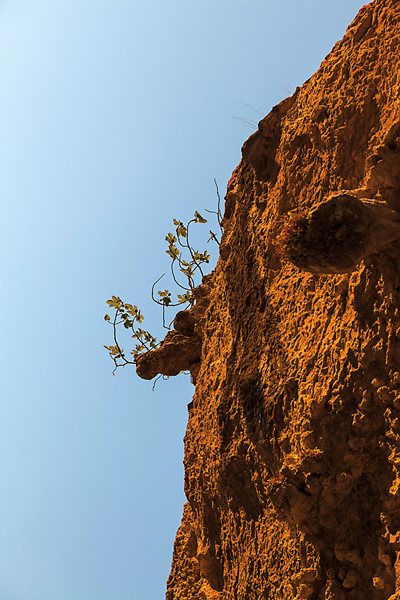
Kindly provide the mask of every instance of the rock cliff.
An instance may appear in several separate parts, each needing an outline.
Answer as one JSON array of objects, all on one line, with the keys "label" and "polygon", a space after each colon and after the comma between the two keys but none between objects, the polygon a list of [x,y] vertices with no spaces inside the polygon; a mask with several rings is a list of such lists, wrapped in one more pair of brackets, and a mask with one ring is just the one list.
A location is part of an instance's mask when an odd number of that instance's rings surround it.
[{"label": "rock cliff", "polygon": [[[295,600],[370,600],[400,599],[400,580],[396,579],[400,546],[400,63],[400,0],[376,0],[364,7],[314,75],[290,97],[274,107],[243,146],[243,158],[230,179],[227,189],[220,258],[215,270],[201,286],[198,303],[188,316],[189,330],[179,325],[165,345],[171,364],[171,343],[180,348],[179,368],[189,368],[196,382],[185,441],[185,490],[187,501],[175,543],[173,562],[167,588],[167,600]],[[162,372],[162,347],[156,355],[142,359],[153,364],[148,373]],[[184,344],[189,347],[186,363]]]}]

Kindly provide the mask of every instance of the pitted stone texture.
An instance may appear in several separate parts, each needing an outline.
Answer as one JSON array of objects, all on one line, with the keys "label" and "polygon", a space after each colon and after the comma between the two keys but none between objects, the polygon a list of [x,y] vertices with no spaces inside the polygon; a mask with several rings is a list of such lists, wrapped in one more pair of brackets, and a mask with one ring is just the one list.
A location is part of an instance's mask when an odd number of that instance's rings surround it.
[{"label": "pitted stone texture", "polygon": [[311,211],[331,195],[344,190],[357,197],[386,203],[391,210],[400,211],[397,194],[400,54],[400,1],[376,0],[365,6],[315,74],[296,93],[292,99],[274,111],[243,150],[244,158],[229,180],[221,253],[201,325],[202,352],[201,365],[185,438],[185,488],[187,503],[175,544],[172,568],[167,588],[167,600],[299,600],[386,600],[400,592],[396,576],[400,535],[400,246],[396,241],[363,259],[350,274],[319,275],[302,271],[278,256],[274,243],[285,214],[291,210]]}]

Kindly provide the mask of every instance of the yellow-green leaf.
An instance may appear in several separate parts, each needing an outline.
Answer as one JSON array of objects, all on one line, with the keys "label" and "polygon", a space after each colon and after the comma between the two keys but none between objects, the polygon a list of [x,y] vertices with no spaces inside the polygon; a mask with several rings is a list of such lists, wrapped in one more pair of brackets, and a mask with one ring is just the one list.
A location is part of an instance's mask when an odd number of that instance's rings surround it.
[{"label": "yellow-green leaf", "polygon": [[181,224],[176,228],[176,231],[177,235],[183,238],[186,238],[187,236],[187,228]]},{"label": "yellow-green leaf", "polygon": [[165,238],[166,241],[170,244],[176,244],[174,243],[178,240],[177,239],[172,233],[168,233]]},{"label": "yellow-green leaf", "polygon": [[204,218],[202,216],[198,211],[195,211],[194,216],[196,222],[201,223],[207,223],[207,220]]},{"label": "yellow-green leaf", "polygon": [[126,304],[125,305],[125,309],[133,316],[135,316],[138,310],[136,305]]},{"label": "yellow-green leaf", "polygon": [[111,299],[106,301],[106,302],[110,307],[118,309],[121,307],[122,303],[121,299],[118,297],[113,295]]}]

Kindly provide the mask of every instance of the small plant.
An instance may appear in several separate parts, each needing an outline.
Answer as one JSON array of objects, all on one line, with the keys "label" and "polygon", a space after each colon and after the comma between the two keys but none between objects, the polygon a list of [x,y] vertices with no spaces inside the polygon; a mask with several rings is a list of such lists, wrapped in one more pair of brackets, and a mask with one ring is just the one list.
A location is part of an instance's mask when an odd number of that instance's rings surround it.
[{"label": "small plant", "polygon": [[164,275],[163,275],[152,285],[152,300],[163,307],[163,326],[166,327],[165,322],[165,307],[174,307],[187,303],[191,306],[194,302],[194,291],[198,284],[198,277],[205,275],[202,266],[210,261],[210,255],[207,250],[201,252],[193,249],[190,240],[190,228],[192,224],[197,223],[203,224],[208,222],[198,211],[195,211],[194,217],[185,224],[181,221],[174,218],[173,223],[175,226],[175,234],[169,232],[165,238],[168,244],[166,252],[171,259],[170,267],[172,278],[175,284],[181,291],[174,300],[169,289],[166,289],[157,291],[158,298],[154,296],[154,290],[156,285]]},{"label": "small plant", "polygon": [[[193,248],[191,241],[191,227],[196,224],[204,224],[208,221],[196,210],[193,217],[186,223],[178,219],[173,218],[174,232],[168,232],[165,238],[167,245],[166,252],[170,258],[170,271],[175,288],[175,293],[166,288],[156,290],[156,286],[165,274],[161,275],[153,284],[151,290],[151,299],[162,308],[162,321],[163,327],[169,330],[171,325],[166,323],[166,310],[172,308],[193,306],[195,302],[195,289],[199,285],[204,274],[205,265],[209,264],[211,256],[207,250],[201,252]],[[144,353],[158,348],[161,343],[150,333],[140,326],[144,319],[143,315],[136,305],[125,303],[117,295],[106,301],[108,306],[115,311],[113,317],[106,313],[104,318],[113,328],[113,344],[105,347],[114,363],[113,375],[118,368],[128,365],[136,365],[138,357]],[[119,339],[119,333],[121,329],[129,333],[134,345],[133,349],[127,354],[121,346]],[[220,197],[217,183],[214,179],[218,200],[217,211],[206,211],[216,215],[219,226],[222,232],[222,217],[220,207]],[[210,237],[208,241],[212,240],[219,244],[218,236],[210,229]]]},{"label": "small plant", "polygon": [[[137,306],[126,303],[124,303],[117,295],[106,301],[109,307],[115,309],[113,320],[108,313],[104,317],[105,321],[110,323],[113,328],[113,335],[114,345],[104,346],[108,351],[113,361],[115,366],[113,373],[114,374],[117,368],[123,366],[136,364],[136,358],[143,352],[158,348],[157,339],[147,331],[137,326],[143,322],[144,318]],[[131,359],[126,358],[126,355],[117,338],[117,330],[120,325],[131,332],[131,338],[136,341],[134,347],[130,352]]]}]

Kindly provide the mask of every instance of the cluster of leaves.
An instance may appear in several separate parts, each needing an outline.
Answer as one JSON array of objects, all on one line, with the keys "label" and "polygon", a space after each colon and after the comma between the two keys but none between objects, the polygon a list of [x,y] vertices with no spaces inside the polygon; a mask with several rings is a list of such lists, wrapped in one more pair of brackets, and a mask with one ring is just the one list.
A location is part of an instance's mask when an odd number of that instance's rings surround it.
[{"label": "cluster of leaves", "polygon": [[[104,346],[108,351],[115,365],[114,374],[118,367],[125,366],[128,364],[134,365],[138,356],[142,353],[151,350],[158,348],[157,339],[147,331],[137,326],[143,322],[144,318],[137,306],[125,303],[117,296],[113,296],[106,303],[115,310],[113,320],[108,313],[104,317],[105,321],[109,323],[113,329],[113,333],[114,345]],[[118,340],[117,333],[117,328],[122,325],[130,334],[132,339],[136,341],[133,348],[130,352],[131,359],[127,358],[125,353]]]},{"label": "cluster of leaves", "polygon": [[[168,232],[165,238],[167,245],[166,253],[171,258],[170,269],[173,281],[177,289],[174,294],[168,289],[155,290],[156,286],[165,274],[161,275],[154,283],[151,290],[151,296],[153,301],[162,307],[162,324],[168,330],[171,326],[166,324],[166,308],[182,306],[192,306],[195,302],[195,290],[204,275],[204,265],[210,262],[210,254],[206,249],[202,252],[194,249],[191,243],[191,227],[195,224],[204,224],[208,221],[196,210],[193,216],[186,224],[178,219],[173,218],[174,232]],[[143,353],[158,348],[160,344],[154,336],[140,327],[144,318],[137,306],[125,303],[117,295],[106,301],[108,306],[116,311],[112,319],[108,313],[104,318],[113,328],[114,345],[105,346],[115,365],[114,373],[120,367],[129,364],[136,364],[138,357]],[[128,359],[118,340],[118,332],[120,327],[128,331],[135,342]],[[216,180],[214,180],[218,199],[217,211],[207,211],[217,216],[218,223],[222,231],[222,216],[220,208],[221,201]],[[219,244],[219,240],[214,232],[210,230],[210,237],[208,241],[212,240]]]},{"label": "cluster of leaves", "polygon": [[209,262],[211,257],[207,250],[202,252],[193,249],[190,240],[190,228],[192,224],[198,223],[203,224],[208,221],[196,210],[193,217],[185,224],[179,220],[174,218],[173,223],[175,227],[175,233],[169,232],[165,238],[168,245],[166,252],[171,259],[170,268],[173,281],[180,292],[173,298],[171,291],[167,289],[157,291],[157,296],[155,296],[154,291],[156,285],[163,276],[162,276],[153,284],[152,291],[152,300],[163,307],[163,324],[165,328],[165,307],[175,307],[184,304],[192,305],[194,302],[194,291],[198,284],[198,279],[204,275],[202,265]]}]

